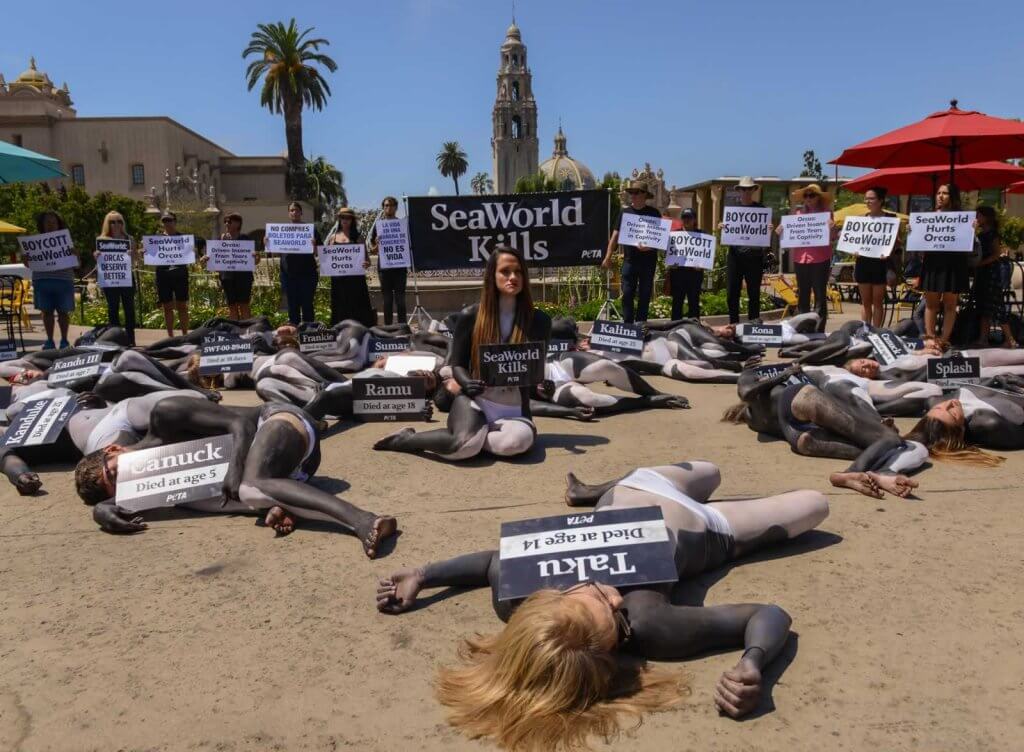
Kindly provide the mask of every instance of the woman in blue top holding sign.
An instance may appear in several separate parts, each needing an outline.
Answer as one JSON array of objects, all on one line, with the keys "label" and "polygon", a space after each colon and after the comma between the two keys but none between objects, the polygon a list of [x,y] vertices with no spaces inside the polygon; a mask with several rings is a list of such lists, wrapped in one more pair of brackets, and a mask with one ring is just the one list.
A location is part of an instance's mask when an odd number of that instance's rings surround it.
[{"label": "woman in blue top holding sign", "polygon": [[[956,320],[960,294],[969,291],[969,253],[947,252],[924,253],[923,268],[920,285],[925,297],[925,337],[933,339],[939,338],[943,344],[949,343]],[[960,189],[955,184],[945,184],[938,187],[935,199],[936,212],[961,211]],[[944,312],[941,336],[936,333],[938,315],[940,308]]]},{"label": "woman in blue top holding sign", "polygon": [[[68,348],[69,315],[74,309],[75,302],[74,283],[75,278],[74,267],[50,271],[33,271],[32,282],[34,289],[34,300],[36,308],[41,311],[46,338],[43,350],[54,349],[54,326],[55,312],[60,331],[60,348]],[[60,215],[55,211],[47,210],[37,215],[37,230],[39,234],[52,233],[68,229]],[[76,257],[79,251],[72,249]]]}]

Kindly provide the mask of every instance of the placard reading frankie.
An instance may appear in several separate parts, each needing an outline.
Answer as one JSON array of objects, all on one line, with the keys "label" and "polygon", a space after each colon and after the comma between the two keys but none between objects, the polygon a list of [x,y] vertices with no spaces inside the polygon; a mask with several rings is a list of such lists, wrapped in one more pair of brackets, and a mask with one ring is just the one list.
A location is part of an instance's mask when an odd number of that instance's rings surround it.
[{"label": "placard reading frankie", "polygon": [[208,271],[229,272],[253,272],[255,268],[255,240],[229,240],[207,240],[206,253],[208,257],[207,266]]},{"label": "placard reading frankie", "polygon": [[974,244],[975,211],[960,211],[958,212],[933,212],[911,213],[909,217],[909,230],[907,238],[907,250],[913,252],[972,252]]},{"label": "placard reading frankie", "polygon": [[781,324],[764,324],[746,323],[738,326],[737,329],[742,343],[747,344],[756,344],[781,345],[783,337],[783,328]]},{"label": "placard reading frankie", "polygon": [[591,347],[595,349],[625,354],[643,354],[643,333],[641,325],[603,320],[595,320],[590,336]]},{"label": "placard reading frankie", "polygon": [[829,212],[816,212],[783,216],[781,221],[782,233],[779,244],[781,248],[801,248],[827,246],[831,244],[830,229],[828,223],[831,216]]},{"label": "placard reading frankie", "polygon": [[963,385],[980,383],[981,375],[981,366],[979,357],[953,356],[942,358],[932,358],[927,361],[927,381],[938,385],[944,388],[954,389]]},{"label": "placard reading frankie", "polygon": [[7,429],[0,441],[0,448],[7,449],[25,446],[44,445],[54,443],[78,407],[77,395],[70,395],[26,401],[25,406]]},{"label": "placard reading frankie", "polygon": [[412,348],[410,336],[398,336],[400,337],[384,338],[370,337],[367,362],[371,365],[377,358],[394,354],[408,351]]},{"label": "placard reading frankie", "polygon": [[891,332],[868,333],[865,338],[873,347],[877,359],[884,365],[889,365],[905,355],[909,354],[910,350],[900,337]]},{"label": "placard reading frankie", "polygon": [[304,353],[315,352],[328,348],[335,344],[337,335],[332,329],[319,329],[310,329],[300,332],[298,338],[299,339],[300,351]]},{"label": "placard reading frankie", "polygon": [[285,223],[275,224],[267,223],[265,227],[265,247],[268,252],[283,253],[312,254],[314,250],[315,237],[313,224],[299,224]]},{"label": "placard reading frankie", "polygon": [[619,245],[640,246],[662,250],[668,249],[672,220],[649,216],[622,212],[618,239]]},{"label": "placard reading frankie", "polygon": [[838,251],[870,258],[886,258],[892,253],[899,231],[901,221],[895,217],[871,217],[865,216],[851,217],[845,219],[837,244]]},{"label": "placard reading frankie", "polygon": [[715,236],[697,231],[676,231],[670,233],[670,243],[665,258],[665,265],[703,269],[709,270],[713,268],[716,247]]},{"label": "placard reading frankie", "polygon": [[18,241],[26,265],[34,272],[47,272],[73,268],[79,266],[79,259],[74,252],[73,243],[70,233],[67,229],[47,233],[18,237]]},{"label": "placard reading frankie", "polygon": [[97,285],[101,288],[132,287],[132,271],[131,242],[127,239],[109,239],[97,238],[95,242],[95,254],[97,274]]},{"label": "placard reading frankie", "polygon": [[411,258],[407,219],[403,218],[385,219],[381,218],[376,221],[379,262],[380,269],[401,268],[409,268],[411,264]]},{"label": "placard reading frankie", "polygon": [[772,212],[771,208],[734,206],[725,206],[723,216],[720,241],[725,246],[769,247],[771,243],[770,227],[772,219]]},{"label": "placard reading frankie", "polygon": [[233,448],[232,435],[222,435],[136,451],[119,455],[115,499],[117,506],[129,512],[137,512],[149,509],[172,506],[219,498],[223,495],[222,485],[229,469]]},{"label": "placard reading frankie", "polygon": [[325,245],[320,248],[319,258],[320,264],[320,275],[325,276],[365,276],[366,272],[363,263],[365,259],[365,246],[361,243]]},{"label": "placard reading frankie", "polygon": [[51,386],[97,375],[104,369],[102,362],[104,352],[93,352],[87,354],[68,356],[55,360],[47,373],[47,383]]},{"label": "placard reading frankie", "polygon": [[353,414],[364,421],[427,421],[425,382],[421,378],[409,377],[407,378],[356,378],[352,380]]},{"label": "placard reading frankie", "polygon": [[550,588],[562,590],[590,580],[618,587],[676,581],[678,576],[674,559],[674,551],[660,507],[647,507],[595,511],[502,523],[500,549],[499,600],[523,598],[538,590]]},{"label": "placard reading frankie", "polygon": [[250,340],[234,337],[214,337],[204,337],[200,350],[200,356],[199,369],[200,375],[213,375],[218,374],[251,371],[254,357],[253,346]]},{"label": "placard reading frankie", "polygon": [[544,381],[544,369],[546,352],[543,342],[527,342],[523,343],[479,345],[479,357],[481,376],[484,382],[491,386],[515,386],[519,387],[536,385]]},{"label": "placard reading frankie", "polygon": [[143,236],[144,261],[147,265],[156,266],[163,266],[186,265],[194,263],[195,259],[194,235],[157,235],[155,236]]}]

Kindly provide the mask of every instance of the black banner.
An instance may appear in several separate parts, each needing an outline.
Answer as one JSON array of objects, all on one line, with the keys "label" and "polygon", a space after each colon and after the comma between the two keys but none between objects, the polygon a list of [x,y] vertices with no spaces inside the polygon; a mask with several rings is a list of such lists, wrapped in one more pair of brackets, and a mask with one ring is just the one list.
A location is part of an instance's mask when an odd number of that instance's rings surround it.
[{"label": "black banner", "polygon": [[336,343],[337,334],[331,329],[309,329],[299,332],[298,336],[300,352],[304,353],[315,352],[327,349]]},{"label": "black banner", "polygon": [[402,378],[352,378],[353,412],[356,417],[364,421],[427,421],[425,383],[422,378],[412,377]]},{"label": "black banner", "polygon": [[4,410],[11,405],[13,388],[9,386],[0,387],[0,410]]},{"label": "black banner", "polygon": [[546,353],[542,342],[527,342],[526,343],[479,345],[479,351],[481,376],[484,382],[490,386],[513,386],[520,387],[538,385],[544,380],[545,360]]},{"label": "black banner", "polygon": [[69,356],[55,360],[47,373],[47,384],[52,385],[61,384],[99,374],[103,367],[101,362],[105,353],[97,351],[89,354]]},{"label": "black banner", "polygon": [[367,362],[371,364],[378,358],[411,350],[411,341],[409,336],[399,336],[391,338],[383,338],[371,337],[368,349],[368,357]]},{"label": "black banner", "polygon": [[590,336],[590,342],[592,349],[600,350],[624,354],[642,355],[644,342],[642,325],[636,324],[629,324],[598,319],[594,321]]},{"label": "black banner", "polygon": [[69,394],[64,396],[34,400],[29,400],[8,428],[0,442],[0,449],[51,444],[56,440],[77,408],[77,395]]},{"label": "black banner", "polygon": [[943,358],[932,358],[927,361],[927,381],[945,388],[956,389],[962,385],[979,383],[981,376],[981,366],[979,357],[965,357],[958,354]]},{"label": "black banner", "polygon": [[538,266],[579,266],[600,264],[608,243],[609,192],[598,190],[506,195],[427,197],[408,198],[409,228],[414,263],[416,270],[435,270],[483,267],[496,245],[508,245],[521,250],[528,264]]},{"label": "black banner", "polygon": [[245,339],[213,336],[204,338],[200,350],[200,356],[199,371],[201,375],[211,375],[227,373],[251,371],[254,357],[252,342]]},{"label": "black banner", "polygon": [[133,512],[218,498],[222,496],[222,485],[230,465],[233,443],[231,434],[210,437],[122,454],[119,458],[115,500],[118,507]]}]

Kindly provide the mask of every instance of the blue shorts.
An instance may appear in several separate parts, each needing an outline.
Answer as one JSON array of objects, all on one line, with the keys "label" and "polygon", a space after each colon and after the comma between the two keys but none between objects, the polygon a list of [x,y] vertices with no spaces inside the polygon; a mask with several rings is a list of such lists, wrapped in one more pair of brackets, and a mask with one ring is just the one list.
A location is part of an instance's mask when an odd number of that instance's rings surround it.
[{"label": "blue shorts", "polygon": [[36,309],[45,312],[74,312],[75,306],[74,281],[66,279],[42,278],[40,279],[33,279],[32,283],[34,290],[34,304]]}]

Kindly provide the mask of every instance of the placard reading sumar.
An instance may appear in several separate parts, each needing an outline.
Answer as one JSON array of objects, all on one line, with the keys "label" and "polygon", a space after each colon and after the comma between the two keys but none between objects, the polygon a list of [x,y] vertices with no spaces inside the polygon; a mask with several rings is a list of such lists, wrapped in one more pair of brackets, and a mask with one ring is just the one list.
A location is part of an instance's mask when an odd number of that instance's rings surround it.
[{"label": "placard reading sumar", "polygon": [[122,454],[118,459],[118,472],[115,500],[118,507],[130,512],[177,505],[221,497],[223,483],[230,464],[234,441],[230,435],[222,435]]},{"label": "placard reading sumar", "polygon": [[629,324],[604,320],[595,320],[590,337],[590,342],[593,349],[603,350],[625,354],[641,354],[643,350],[643,336],[642,327],[637,324]]},{"label": "placard reading sumar", "polygon": [[251,340],[236,338],[229,338],[205,337],[201,346],[200,357],[200,375],[209,375],[251,371],[253,362],[253,349]]},{"label": "placard reading sumar", "polygon": [[660,507],[648,507],[595,511],[501,523],[499,601],[525,597],[538,590],[548,588],[565,589],[590,580],[618,587],[663,582],[673,582],[678,579],[673,546],[668,534]]},{"label": "placard reading sumar", "polygon": [[371,366],[377,358],[394,354],[408,351],[412,349],[411,340],[409,336],[397,336],[399,337],[383,338],[371,337],[368,350],[368,362]]},{"label": "placard reading sumar", "polygon": [[407,377],[405,378],[356,378],[352,380],[353,413],[363,421],[424,421],[428,418],[425,413],[426,403],[425,383],[421,378]]},{"label": "placard reading sumar", "polygon": [[545,349],[543,342],[526,342],[526,343],[479,345],[479,353],[481,377],[489,386],[515,386],[519,387],[536,385],[544,381]]},{"label": "placard reading sumar", "polygon": [[966,357],[955,355],[950,357],[940,358],[932,358],[927,361],[927,381],[943,387],[956,388],[962,385],[979,383],[981,376],[981,366],[979,357]]}]

